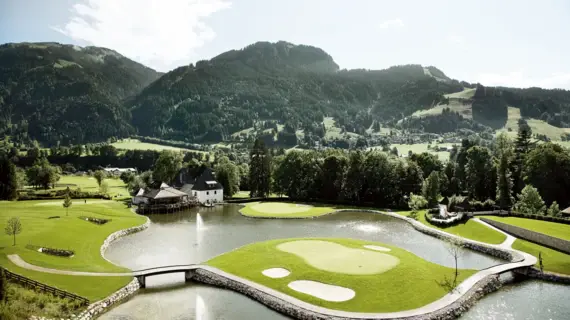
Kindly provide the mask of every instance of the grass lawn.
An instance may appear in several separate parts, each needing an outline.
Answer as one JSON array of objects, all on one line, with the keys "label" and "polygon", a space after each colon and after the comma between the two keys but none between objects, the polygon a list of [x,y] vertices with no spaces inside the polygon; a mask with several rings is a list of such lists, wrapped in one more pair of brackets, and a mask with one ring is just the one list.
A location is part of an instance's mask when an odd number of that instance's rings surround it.
[{"label": "grass lawn", "polygon": [[[207,264],[271,288],[312,304],[332,309],[356,312],[393,312],[417,308],[441,298],[448,292],[435,283],[453,275],[454,269],[441,266],[422,259],[406,250],[380,243],[351,239],[315,238],[302,239],[281,239],[251,244],[211,259]],[[357,294],[348,301],[334,302],[321,299],[309,294],[299,292],[290,288],[287,284],[299,280],[309,280],[351,289]],[[269,278],[261,272],[271,268],[284,268],[292,273],[282,278]],[[476,270],[460,270],[459,282],[473,274]],[[387,253],[364,248],[364,245],[372,245],[390,249]]]},{"label": "grass lawn", "polygon": [[[506,240],[506,236],[501,233],[470,219],[466,223],[453,226],[452,227],[442,228],[431,224],[425,220],[425,212],[421,210],[418,214],[418,221],[427,226],[469,239],[492,244],[500,244]],[[408,217],[410,211],[395,212]]]},{"label": "grass lawn", "polygon": [[[35,192],[41,194],[56,190],[62,190],[68,187],[72,190],[79,188],[83,191],[90,192],[99,192],[99,187],[95,178],[86,175],[82,176],[70,175],[63,175],[57,183],[56,182],[55,188],[46,190],[39,189]],[[124,182],[118,178],[108,178],[104,180],[109,185],[109,195],[112,196],[130,197],[129,193]],[[25,190],[31,190],[33,187],[26,187]]]},{"label": "grass lawn", "polygon": [[570,225],[560,223],[530,219],[515,217],[501,217],[489,216],[485,218],[515,226],[555,237],[565,240],[570,241]]},{"label": "grass lawn", "polygon": [[[570,255],[545,247],[523,240],[517,239],[514,243],[512,247],[515,249],[531,254],[538,258],[540,252],[542,255],[543,263],[545,271],[549,271],[557,273],[566,274],[570,275]],[[535,267],[539,267],[538,261]]]},{"label": "grass lawn", "polygon": [[[250,197],[250,191],[239,191],[233,195],[232,198],[241,199],[251,198]],[[269,198],[278,198],[280,197],[279,195],[272,193],[269,196]],[[280,196],[282,197],[287,197],[285,196]]]},{"label": "grass lawn", "polygon": [[333,207],[321,206],[314,206],[302,204],[275,202],[253,202],[245,205],[240,211],[243,215],[250,217],[262,217],[285,218],[315,217],[331,213],[337,209]]},{"label": "grass lawn", "polygon": [[474,98],[473,97],[475,93],[476,89],[477,88],[464,88],[464,90],[463,91],[450,94],[445,94],[444,96],[448,98],[468,99]]},{"label": "grass lawn", "polygon": [[[108,262],[100,254],[100,247],[107,236],[116,231],[145,223],[145,218],[134,214],[124,205],[116,201],[94,200],[88,199],[86,204],[81,200],[74,200],[67,217],[61,200],[41,201],[0,202],[0,226],[5,226],[8,219],[12,217],[19,217],[22,225],[22,232],[16,238],[16,246],[12,246],[13,238],[3,233],[0,237],[0,264],[10,270],[44,283],[93,299],[102,298],[128,283],[130,277],[122,278],[79,277],[58,275],[28,271],[17,267],[8,261],[6,254],[18,254],[22,259],[31,264],[54,269],[99,272],[122,272],[128,270]],[[41,253],[31,247],[36,246],[71,250],[75,251],[73,257],[59,257]],[[93,217],[112,220],[105,224],[98,225],[78,218],[81,216]],[[56,216],[60,218],[50,218]]]}]

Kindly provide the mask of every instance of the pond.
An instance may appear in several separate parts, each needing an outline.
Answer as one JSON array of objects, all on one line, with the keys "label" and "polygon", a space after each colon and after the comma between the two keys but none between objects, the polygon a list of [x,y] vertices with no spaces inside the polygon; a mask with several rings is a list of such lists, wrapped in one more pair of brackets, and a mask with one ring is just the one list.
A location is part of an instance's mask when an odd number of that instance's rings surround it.
[{"label": "pond", "polygon": [[[382,215],[376,214],[352,212],[329,215],[314,219],[297,220],[259,219],[246,218],[239,215],[239,205],[226,205],[213,208],[199,208],[177,213],[149,216],[152,222],[150,228],[140,233],[119,240],[107,250],[106,257],[114,263],[135,270],[167,265],[201,263],[215,256],[250,243],[272,239],[298,237],[338,237],[362,239],[392,244],[408,250],[425,259],[446,266],[453,267],[453,260],[442,241],[420,233],[403,221]],[[184,274],[174,274],[147,278],[146,287],[134,297],[103,315],[102,319],[289,319],[284,316],[238,293],[206,286],[184,283]],[[471,251],[466,251],[460,260],[460,268],[480,269],[501,263],[500,260]]]}]

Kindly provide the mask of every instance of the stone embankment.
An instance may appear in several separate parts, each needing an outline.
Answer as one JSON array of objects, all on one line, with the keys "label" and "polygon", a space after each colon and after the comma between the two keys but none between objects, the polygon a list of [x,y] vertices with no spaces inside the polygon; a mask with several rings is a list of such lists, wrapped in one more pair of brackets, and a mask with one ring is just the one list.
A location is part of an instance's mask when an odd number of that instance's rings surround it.
[{"label": "stone embankment", "polygon": [[558,250],[567,254],[570,254],[570,241],[565,240],[523,228],[515,226],[501,222],[480,217],[480,219],[485,222],[493,226],[518,238],[526,240],[541,245]]},{"label": "stone embankment", "polygon": [[142,231],[148,228],[151,222],[149,218],[145,216],[146,220],[144,224],[137,226],[117,231],[108,236],[103,243],[100,248],[100,253],[102,257],[106,260],[110,262],[105,256],[104,253],[111,244],[122,237],[135,233]]},{"label": "stone embankment", "polygon": [[128,285],[117,291],[108,297],[104,299],[94,303],[88,306],[87,309],[72,319],[83,320],[89,320],[105,312],[112,306],[127,299],[138,291],[140,287],[139,282],[134,278]]}]

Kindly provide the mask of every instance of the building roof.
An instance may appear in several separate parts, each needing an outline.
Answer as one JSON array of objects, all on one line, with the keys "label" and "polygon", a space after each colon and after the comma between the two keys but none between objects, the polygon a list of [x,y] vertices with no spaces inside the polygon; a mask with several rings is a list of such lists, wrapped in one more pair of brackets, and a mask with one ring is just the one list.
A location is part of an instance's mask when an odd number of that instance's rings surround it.
[{"label": "building roof", "polygon": [[160,188],[156,189],[150,189],[146,190],[143,196],[147,198],[155,199],[174,198],[179,198],[184,196],[188,196],[188,194],[171,187],[164,183],[161,183]]},{"label": "building roof", "polygon": [[193,191],[199,191],[216,190],[223,189],[223,186],[217,181],[216,181],[214,172],[210,168],[203,166],[193,177],[187,169],[182,169],[179,173],[176,183],[180,186],[186,186],[191,185]]},{"label": "building roof", "polygon": [[561,211],[563,212],[561,213],[568,214],[570,215],[570,207],[567,208]]}]

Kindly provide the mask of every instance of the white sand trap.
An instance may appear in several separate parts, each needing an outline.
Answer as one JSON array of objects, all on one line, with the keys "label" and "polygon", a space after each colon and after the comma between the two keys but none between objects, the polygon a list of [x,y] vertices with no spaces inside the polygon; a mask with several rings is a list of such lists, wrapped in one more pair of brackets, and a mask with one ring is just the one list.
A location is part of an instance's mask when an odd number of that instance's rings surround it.
[{"label": "white sand trap", "polygon": [[387,252],[391,251],[391,249],[379,246],[373,245],[364,245],[365,248],[377,251]]},{"label": "white sand trap", "polygon": [[351,289],[339,286],[327,284],[322,283],[308,280],[299,280],[288,283],[288,287],[296,291],[314,296],[315,297],[328,301],[335,302],[341,302],[350,300],[355,297],[355,292]]},{"label": "white sand trap", "polygon": [[251,210],[252,209],[258,212],[272,214],[287,214],[303,212],[310,210],[313,206],[305,205],[301,205],[286,203],[260,203],[251,206]]},{"label": "white sand trap", "polygon": [[361,275],[379,274],[387,271],[397,266],[400,262],[399,258],[389,254],[377,252],[365,249],[348,247],[334,242],[319,240],[298,240],[278,244],[277,248],[282,251],[294,254],[305,260],[305,262],[315,268],[326,271],[335,273]]},{"label": "white sand trap", "polygon": [[288,276],[290,273],[290,271],[286,269],[282,268],[271,268],[263,271],[262,270],[262,274],[268,277],[273,278],[282,278]]}]

